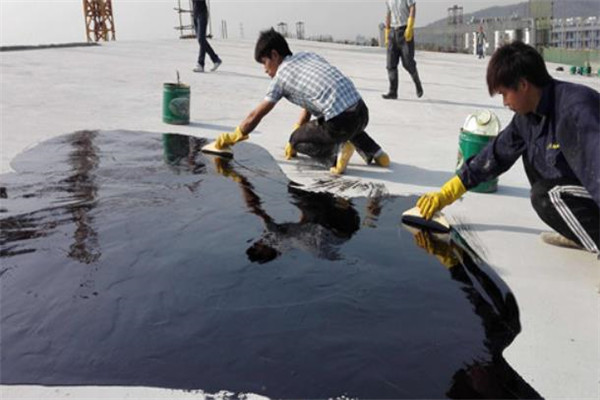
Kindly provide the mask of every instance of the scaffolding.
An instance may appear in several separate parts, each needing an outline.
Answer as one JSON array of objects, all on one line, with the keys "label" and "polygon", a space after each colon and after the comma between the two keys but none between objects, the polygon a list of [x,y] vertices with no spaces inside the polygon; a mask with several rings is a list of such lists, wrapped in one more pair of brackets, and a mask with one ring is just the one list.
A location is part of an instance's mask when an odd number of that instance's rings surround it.
[{"label": "scaffolding", "polygon": [[116,40],[114,23],[111,0],[83,0],[83,7],[86,26],[86,36],[88,42],[97,42],[101,40],[107,41],[110,40]]},{"label": "scaffolding", "polygon": [[553,0],[530,0],[529,3],[531,17],[534,22],[534,43],[540,52],[544,47],[548,47],[551,41],[551,36],[553,13]]},{"label": "scaffolding", "polygon": [[281,22],[277,24],[277,30],[282,36],[287,37],[288,37],[288,24],[284,22]]},{"label": "scaffolding", "polygon": [[195,38],[195,30],[193,22],[193,8],[191,0],[177,0],[177,4],[174,10],[178,13],[178,17],[179,25],[174,28],[179,31],[179,38],[182,39]]},{"label": "scaffolding", "polygon": [[304,22],[300,21],[299,21],[297,22],[296,23],[296,35],[297,39],[301,40],[305,39],[305,27]]},{"label": "scaffolding", "polygon": [[[185,39],[196,38],[195,26],[193,19],[193,0],[176,0],[176,6],[174,9],[178,14],[179,25],[174,28],[174,29],[179,31],[179,39]],[[207,37],[212,39],[212,26],[210,8],[210,1],[206,0],[208,11],[209,9],[209,15],[207,31]]]},{"label": "scaffolding", "polygon": [[222,20],[221,23],[221,38],[223,39],[227,39],[228,37],[227,25],[227,21],[226,20]]},{"label": "scaffolding", "polygon": [[451,28],[451,42],[449,46],[452,52],[456,52],[460,50],[460,42],[461,36],[459,32],[461,27],[464,23],[463,18],[463,7],[461,6],[455,5],[447,9],[448,12],[447,23]]}]

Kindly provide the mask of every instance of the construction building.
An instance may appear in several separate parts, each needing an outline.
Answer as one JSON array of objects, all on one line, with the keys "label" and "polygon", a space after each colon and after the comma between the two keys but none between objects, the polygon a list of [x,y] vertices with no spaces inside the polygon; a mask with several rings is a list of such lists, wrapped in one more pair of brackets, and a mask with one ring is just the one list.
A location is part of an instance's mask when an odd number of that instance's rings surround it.
[{"label": "construction building", "polygon": [[596,16],[588,17],[581,17],[552,20],[552,27],[550,45],[552,47],[581,50],[584,49],[600,49],[600,17]]},{"label": "construction building", "polygon": [[481,25],[488,41],[484,52],[489,55],[503,43],[517,39],[536,47],[543,53],[547,51],[554,54],[559,50],[578,50],[592,52],[592,58],[597,58],[597,54],[600,49],[600,9],[598,16],[589,16],[559,19],[553,19],[553,0],[530,0],[528,6],[522,12],[503,17],[483,17],[463,16],[462,7],[456,5],[448,9],[448,19],[444,22],[438,22],[422,28],[417,29],[417,47],[426,50],[470,53],[475,54],[476,48],[475,41],[476,33]]}]

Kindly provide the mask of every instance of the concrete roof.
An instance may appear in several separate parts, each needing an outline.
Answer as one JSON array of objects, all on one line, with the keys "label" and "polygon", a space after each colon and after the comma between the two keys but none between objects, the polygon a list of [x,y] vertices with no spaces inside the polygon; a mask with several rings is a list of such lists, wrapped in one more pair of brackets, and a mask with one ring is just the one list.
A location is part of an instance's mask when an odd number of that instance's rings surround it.
[{"label": "concrete roof", "polygon": [[[84,129],[172,132],[208,137],[233,129],[264,96],[269,80],[261,66],[253,61],[253,41],[216,40],[211,41],[224,63],[216,73],[192,73],[197,53],[196,41],[162,40],[149,42],[111,42],[98,47],[78,47],[1,53],[1,149],[0,172],[10,171],[10,160],[21,151],[51,137]],[[499,191],[493,194],[467,193],[463,199],[445,210],[447,216],[513,290],[520,308],[522,331],[504,354],[511,366],[545,398],[600,398],[599,278],[600,264],[594,255],[581,251],[551,247],[541,242],[538,233],[549,230],[536,215],[529,202],[529,185],[519,162],[500,178]],[[505,126],[513,113],[502,106],[502,98],[489,96],[485,84],[486,61],[471,55],[417,52],[416,58],[426,94],[418,100],[408,74],[401,69],[399,100],[386,102],[380,96],[387,88],[384,50],[291,40],[292,51],[308,50],[318,52],[352,78],[370,109],[370,122],[367,130],[392,157],[391,169],[364,166],[361,159],[355,155],[344,177],[383,184],[391,194],[414,194],[434,190],[451,177],[456,163],[459,130],[468,114],[480,108],[490,108]],[[324,170],[299,167],[297,161],[284,161],[283,149],[300,109],[284,100],[264,120],[250,139],[268,150],[291,180],[310,186],[329,174]],[[131,388],[54,388],[2,386],[3,398],[95,397],[193,397],[202,394]],[[175,126],[162,123],[162,83],[175,81],[178,69],[182,81],[191,85],[191,125]],[[559,79],[581,83],[600,90],[600,79],[554,71],[558,65],[549,64],[550,73]],[[345,196],[366,195],[356,189],[340,193]]]}]

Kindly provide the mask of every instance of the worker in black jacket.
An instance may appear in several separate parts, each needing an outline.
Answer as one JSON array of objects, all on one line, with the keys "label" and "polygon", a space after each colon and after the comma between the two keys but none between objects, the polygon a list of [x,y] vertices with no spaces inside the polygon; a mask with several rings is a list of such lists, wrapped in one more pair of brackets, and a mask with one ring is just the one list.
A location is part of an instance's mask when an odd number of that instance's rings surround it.
[{"label": "worker in black jacket", "polygon": [[532,186],[531,199],[533,207],[542,220],[557,232],[544,232],[541,237],[546,243],[568,247],[583,248],[594,253],[599,253],[600,175],[600,96],[598,92],[586,86],[554,80],[548,73],[543,59],[535,49],[518,41],[499,47],[491,58],[487,71],[487,84],[490,95],[502,94],[504,104],[516,113],[508,126],[478,154],[467,161],[453,178],[444,185],[439,192],[425,194],[416,202],[424,218],[431,218],[433,213],[452,203],[469,189],[506,171],[522,156],[526,174]]}]

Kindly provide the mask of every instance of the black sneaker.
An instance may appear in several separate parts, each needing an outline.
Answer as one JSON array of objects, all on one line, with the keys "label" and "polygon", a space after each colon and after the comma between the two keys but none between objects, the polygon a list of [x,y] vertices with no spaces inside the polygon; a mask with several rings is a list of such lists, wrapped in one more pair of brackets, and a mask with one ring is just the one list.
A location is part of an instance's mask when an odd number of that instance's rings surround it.
[{"label": "black sneaker", "polygon": [[385,93],[387,94],[383,94],[382,97],[384,99],[397,99],[397,94],[395,93]]}]

